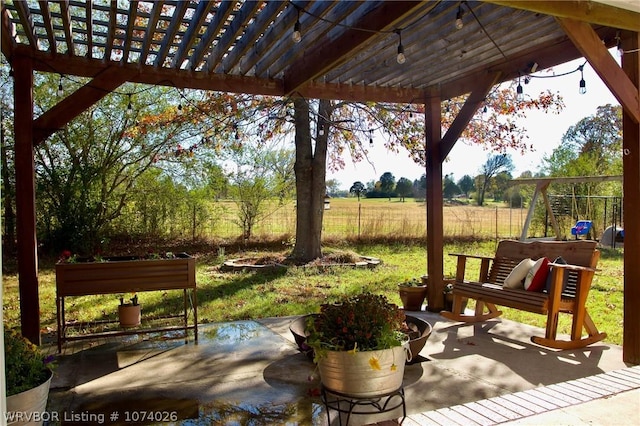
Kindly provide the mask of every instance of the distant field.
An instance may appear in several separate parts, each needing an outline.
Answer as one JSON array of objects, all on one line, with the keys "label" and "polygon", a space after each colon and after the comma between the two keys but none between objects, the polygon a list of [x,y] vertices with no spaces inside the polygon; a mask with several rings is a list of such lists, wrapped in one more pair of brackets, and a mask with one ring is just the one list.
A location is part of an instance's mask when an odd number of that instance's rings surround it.
[{"label": "distant field", "polygon": [[[323,236],[327,238],[339,238],[363,236],[395,236],[418,237],[426,235],[426,203],[410,198],[403,202],[396,199],[361,199],[359,204],[357,198],[338,198],[330,200],[330,208],[326,210],[323,222]],[[444,206],[444,235],[451,237],[489,237],[496,238],[519,237],[527,214],[527,209],[511,209],[502,205],[491,207],[481,207],[470,205]],[[270,204],[269,212],[256,226],[253,233],[255,237],[282,235],[282,234],[295,235],[295,205],[292,201],[281,205],[274,202]],[[201,228],[202,236],[208,238],[234,238],[240,235],[240,229],[235,222],[236,205],[232,202],[221,202],[217,204],[221,212],[212,223]]]}]

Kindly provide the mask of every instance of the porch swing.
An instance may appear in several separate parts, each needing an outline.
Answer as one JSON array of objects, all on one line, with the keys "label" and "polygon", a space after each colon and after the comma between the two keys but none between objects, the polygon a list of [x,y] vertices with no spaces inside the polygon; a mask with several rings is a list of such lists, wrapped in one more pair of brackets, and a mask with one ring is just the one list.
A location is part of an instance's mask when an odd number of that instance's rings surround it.
[{"label": "porch swing", "polygon": [[[587,219],[580,219],[580,214],[575,193],[575,185],[572,185],[572,206],[573,212],[572,216],[576,218],[576,223],[571,229],[571,234],[575,237],[576,241],[580,236],[584,236],[588,239],[588,235],[590,234],[592,226],[592,221]],[[585,216],[590,217],[591,204],[590,199],[590,189],[591,188],[587,187],[587,199]]]}]

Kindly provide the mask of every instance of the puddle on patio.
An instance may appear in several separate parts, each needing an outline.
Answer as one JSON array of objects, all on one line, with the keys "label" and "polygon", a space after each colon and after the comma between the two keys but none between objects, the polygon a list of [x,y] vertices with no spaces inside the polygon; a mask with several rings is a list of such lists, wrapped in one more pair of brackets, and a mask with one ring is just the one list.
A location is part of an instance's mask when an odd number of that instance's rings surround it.
[{"label": "puddle on patio", "polygon": [[[238,321],[227,323],[205,324],[199,326],[199,342],[185,344],[183,336],[168,333],[121,339],[116,342],[104,342],[89,349],[61,359],[61,373],[72,372],[74,377],[60,378],[60,383],[69,382],[67,386],[52,386],[48,408],[59,413],[60,424],[219,425],[265,426],[270,425],[327,425],[325,409],[318,397],[312,397],[309,391],[319,384],[306,380],[316,367],[303,355],[297,352],[295,345],[256,321]],[[176,365],[179,370],[178,374],[169,373]],[[157,364],[160,357],[167,364]]]},{"label": "puddle on patio", "polygon": [[76,410],[60,413],[61,424],[83,423],[87,424],[126,425],[134,424],[141,425],[226,425],[261,426],[284,425],[315,425],[326,424],[326,418],[322,416],[323,406],[309,399],[285,404],[266,404],[256,405],[246,402],[236,404],[222,401],[200,403],[194,400],[159,399],[155,399],[111,401],[103,406],[99,403],[80,405]]}]

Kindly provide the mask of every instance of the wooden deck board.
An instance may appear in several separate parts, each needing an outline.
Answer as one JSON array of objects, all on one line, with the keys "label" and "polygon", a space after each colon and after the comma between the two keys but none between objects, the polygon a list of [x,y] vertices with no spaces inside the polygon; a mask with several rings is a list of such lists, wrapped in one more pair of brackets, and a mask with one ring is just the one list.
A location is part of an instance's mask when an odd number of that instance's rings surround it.
[{"label": "wooden deck board", "polygon": [[631,390],[640,389],[640,365],[628,368],[622,369],[561,383],[557,383],[528,390],[435,410],[411,415],[406,418],[403,424],[411,426],[420,425],[476,425],[488,426],[515,420],[577,405],[608,397]]}]

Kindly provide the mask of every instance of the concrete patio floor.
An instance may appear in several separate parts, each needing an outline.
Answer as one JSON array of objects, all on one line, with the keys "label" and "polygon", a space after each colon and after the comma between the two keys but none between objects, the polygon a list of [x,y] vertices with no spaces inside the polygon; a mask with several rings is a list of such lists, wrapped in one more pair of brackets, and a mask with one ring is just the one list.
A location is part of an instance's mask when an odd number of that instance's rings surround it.
[{"label": "concrete patio floor", "polygon": [[[58,413],[61,424],[174,424],[197,425],[328,425],[327,412],[318,394],[319,384],[314,364],[298,351],[288,327],[294,317],[200,325],[199,342],[171,335],[120,337],[109,340],[71,342],[64,346],[49,397],[49,411]],[[594,398],[579,398],[582,405],[566,403],[531,411],[511,407],[513,411],[522,411],[516,416],[498,412],[506,408],[496,408],[484,417],[458,419],[458,424],[486,424],[508,422],[523,424],[640,424],[640,369],[628,369],[622,361],[622,348],[614,345],[596,344],[581,350],[553,351],[532,344],[529,339],[532,334],[543,334],[543,330],[507,320],[493,320],[483,324],[467,325],[451,322],[429,312],[409,312],[430,322],[434,329],[417,361],[406,366],[404,380],[407,416],[403,424],[455,424],[456,415],[442,418],[448,407],[466,407],[477,401],[490,401],[479,406],[493,407],[492,397],[519,400],[512,394],[544,387],[557,394],[552,385],[594,376],[598,379],[595,386],[611,390],[607,393],[593,393]],[[349,425],[380,423],[402,417],[402,411],[398,409],[390,413],[351,416]],[[609,372],[616,374],[621,368],[632,373],[629,386],[610,387],[597,376]],[[331,410],[331,424],[339,424],[336,412]]]}]

